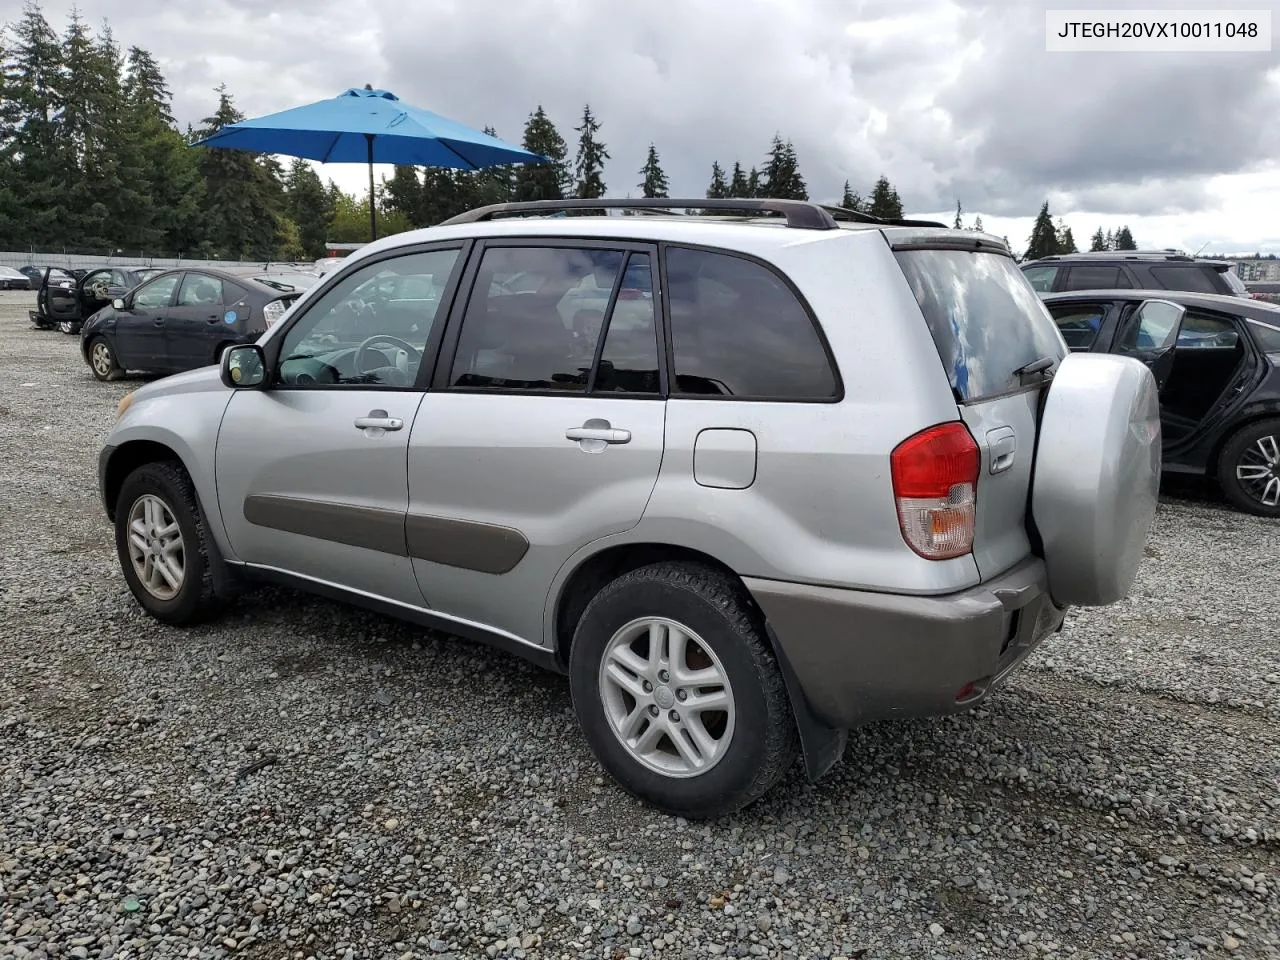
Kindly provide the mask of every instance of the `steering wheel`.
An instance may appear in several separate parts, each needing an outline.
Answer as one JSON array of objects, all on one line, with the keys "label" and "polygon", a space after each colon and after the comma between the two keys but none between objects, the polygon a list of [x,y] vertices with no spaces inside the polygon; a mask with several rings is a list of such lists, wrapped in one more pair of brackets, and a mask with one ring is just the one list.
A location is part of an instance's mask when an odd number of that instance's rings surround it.
[{"label": "steering wheel", "polygon": [[[393,336],[378,334],[365,339],[356,350],[354,358],[354,364],[357,374],[364,375],[371,373],[373,368],[366,367],[365,363],[367,356],[374,344],[384,344],[403,349],[416,364],[421,361],[422,351],[406,341]],[[403,366],[398,361],[395,365],[399,372],[407,377],[407,358]],[[385,357],[379,367],[386,366]]]}]

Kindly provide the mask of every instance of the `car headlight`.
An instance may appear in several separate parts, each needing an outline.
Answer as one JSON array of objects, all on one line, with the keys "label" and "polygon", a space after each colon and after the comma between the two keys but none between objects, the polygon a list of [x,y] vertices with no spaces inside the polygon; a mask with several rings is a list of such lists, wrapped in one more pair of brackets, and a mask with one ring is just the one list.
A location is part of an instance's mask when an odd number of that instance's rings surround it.
[{"label": "car headlight", "polygon": [[130,391],[118,402],[116,414],[118,420],[129,408],[133,404],[134,397],[134,392]]},{"label": "car headlight", "polygon": [[285,302],[280,299],[269,301],[263,308],[263,316],[267,327],[269,328],[283,316],[287,309]]}]

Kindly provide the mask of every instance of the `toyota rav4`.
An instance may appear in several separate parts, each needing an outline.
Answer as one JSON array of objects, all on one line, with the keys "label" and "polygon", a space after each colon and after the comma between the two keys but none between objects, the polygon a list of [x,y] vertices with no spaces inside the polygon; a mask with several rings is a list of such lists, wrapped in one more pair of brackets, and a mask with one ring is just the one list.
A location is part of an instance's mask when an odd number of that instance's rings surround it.
[{"label": "toyota rav4", "polygon": [[[124,398],[100,459],[100,484],[125,579],[139,604],[162,622],[183,625],[211,615],[245,583],[278,581],[509,650],[567,675],[573,704],[594,754],[624,788],[669,812],[705,818],[738,808],[765,793],[800,756],[814,780],[841,757],[849,728],[884,718],[945,714],[977,705],[1048,635],[1060,629],[1068,606],[1112,604],[1131,587],[1156,505],[1161,443],[1155,382],[1148,366],[1176,342],[1183,308],[1158,298],[1139,305],[1135,356],[1071,354],[1046,309],[1000,240],[923,221],[887,221],[794,200],[647,200],[504,204],[366,245],[304,295],[257,343],[228,348],[218,365],[154,381]],[[372,300],[355,294],[371,284],[388,293]]]}]

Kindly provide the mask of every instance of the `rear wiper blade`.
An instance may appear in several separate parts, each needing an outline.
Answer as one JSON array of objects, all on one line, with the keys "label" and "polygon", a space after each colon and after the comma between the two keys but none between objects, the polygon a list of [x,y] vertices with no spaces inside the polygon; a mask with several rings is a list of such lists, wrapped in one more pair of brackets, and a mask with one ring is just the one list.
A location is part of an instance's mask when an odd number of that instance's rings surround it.
[{"label": "rear wiper blade", "polygon": [[1021,385],[1025,385],[1030,382],[1034,382],[1034,378],[1051,379],[1053,375],[1052,368],[1056,361],[1054,357],[1046,356],[1032,361],[1017,368],[1013,371],[1013,375],[1018,377]]}]

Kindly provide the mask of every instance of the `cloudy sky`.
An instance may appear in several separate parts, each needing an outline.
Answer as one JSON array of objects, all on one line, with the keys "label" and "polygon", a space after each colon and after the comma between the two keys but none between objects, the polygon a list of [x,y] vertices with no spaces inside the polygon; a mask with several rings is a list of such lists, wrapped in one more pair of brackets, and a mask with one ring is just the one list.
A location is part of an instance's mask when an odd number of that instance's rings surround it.
[{"label": "cloudy sky", "polygon": [[[910,214],[951,217],[957,199],[991,231],[1022,244],[1044,199],[1083,242],[1097,228],[1128,224],[1141,245],[1227,252],[1280,249],[1280,53],[1046,53],[1045,8],[1251,8],[1269,10],[1280,25],[1280,0],[1116,3],[1027,0],[487,0],[168,0],[163,6],[127,0],[75,0],[94,27],[106,17],[121,45],[140,44],[155,53],[170,80],[180,123],[211,113],[217,84],[224,82],[245,114],[263,114],[370,83],[421,106],[518,142],[528,115],[540,102],[573,147],[584,101],[597,113],[612,158],[605,171],[609,196],[635,192],[648,143],[655,143],[675,194],[703,195],[712,162],[761,164],[775,131],[794,142],[813,198],[836,199],[846,178],[864,194],[882,172],[896,184]],[[320,171],[352,191],[366,182],[363,168],[329,165]],[[45,12],[60,30],[72,3],[44,0]],[[17,14],[18,0],[3,0],[0,20]]]}]

